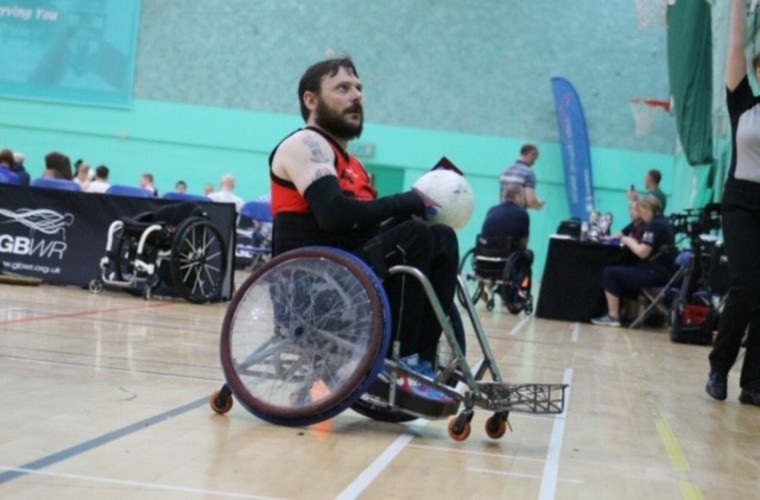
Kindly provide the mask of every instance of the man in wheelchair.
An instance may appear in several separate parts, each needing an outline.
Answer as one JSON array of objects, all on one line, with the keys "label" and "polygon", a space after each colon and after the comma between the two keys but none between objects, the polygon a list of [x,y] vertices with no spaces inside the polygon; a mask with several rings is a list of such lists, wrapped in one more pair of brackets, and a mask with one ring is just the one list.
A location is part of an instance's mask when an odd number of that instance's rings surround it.
[{"label": "man in wheelchair", "polygon": [[480,283],[476,288],[476,296],[472,297],[473,303],[481,298],[485,299],[489,310],[494,307],[494,295],[499,295],[510,312],[516,314],[524,310],[529,314],[533,308],[530,294],[533,253],[527,248],[530,230],[529,216],[525,208],[525,192],[523,186],[516,184],[507,184],[502,195],[504,202],[489,209],[476,243],[473,265],[474,277]]},{"label": "man in wheelchair", "polygon": [[[348,140],[360,136],[363,124],[363,85],[350,58],[335,58],[317,63],[308,68],[300,80],[298,91],[301,113],[307,125],[285,137],[275,148],[269,158],[270,167],[273,221],[273,255],[305,246],[320,245],[341,248],[354,254],[371,266],[384,283],[391,309],[392,321],[393,349],[399,349],[402,362],[407,368],[431,378],[441,329],[433,310],[417,280],[401,276],[387,277],[387,269],[396,265],[408,265],[416,268],[428,278],[441,304],[452,304],[457,281],[458,245],[454,231],[448,226],[424,224],[425,213],[435,206],[435,202],[416,190],[379,198],[368,174],[359,160],[346,152]],[[403,375],[398,385],[401,389],[432,400],[450,400],[443,393]]]}]

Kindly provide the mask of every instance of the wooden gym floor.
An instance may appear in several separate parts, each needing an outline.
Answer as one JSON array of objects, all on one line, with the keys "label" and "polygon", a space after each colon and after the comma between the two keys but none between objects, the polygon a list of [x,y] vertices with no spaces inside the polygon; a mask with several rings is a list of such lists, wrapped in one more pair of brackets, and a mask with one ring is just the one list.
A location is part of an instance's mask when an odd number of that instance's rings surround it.
[{"label": "wooden gym floor", "polygon": [[211,412],[206,398],[223,383],[218,353],[219,331],[226,304],[196,306],[173,300],[146,301],[112,290],[97,296],[79,288],[0,286],[0,499],[68,498],[147,499],[180,498],[479,498],[638,499],[757,498],[760,482],[760,409],[738,404],[738,371],[731,372],[728,402],[712,402],[702,391],[707,370],[706,347],[671,344],[665,331],[633,331],[543,320],[478,308],[504,375],[511,382],[570,382],[566,414],[555,417],[514,414],[510,418],[513,430],[498,442],[487,438],[482,427],[489,412],[477,410],[469,440],[455,443],[447,435],[445,420],[393,425],[372,421],[349,410],[325,423],[306,428],[279,427],[262,422],[237,405],[224,417]]}]

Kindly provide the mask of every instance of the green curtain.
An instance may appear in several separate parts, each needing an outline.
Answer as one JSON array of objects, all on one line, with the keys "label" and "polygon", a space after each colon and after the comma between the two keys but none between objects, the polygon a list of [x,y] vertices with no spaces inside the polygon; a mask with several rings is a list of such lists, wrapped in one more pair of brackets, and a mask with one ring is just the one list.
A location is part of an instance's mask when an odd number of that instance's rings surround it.
[{"label": "green curtain", "polygon": [[689,165],[704,165],[713,163],[712,126],[712,42],[710,5],[704,1],[687,0],[678,2],[668,7],[668,25],[667,44],[669,79],[674,104],[677,132]]}]

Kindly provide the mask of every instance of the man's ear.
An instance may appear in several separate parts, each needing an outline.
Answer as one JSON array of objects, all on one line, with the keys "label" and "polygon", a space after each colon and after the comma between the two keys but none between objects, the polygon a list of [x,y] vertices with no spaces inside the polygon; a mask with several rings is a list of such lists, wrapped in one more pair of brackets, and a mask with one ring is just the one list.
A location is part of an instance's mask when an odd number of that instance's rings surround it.
[{"label": "man's ear", "polygon": [[309,111],[313,112],[317,107],[318,97],[318,93],[311,91],[305,91],[303,95],[303,100],[304,104]]}]

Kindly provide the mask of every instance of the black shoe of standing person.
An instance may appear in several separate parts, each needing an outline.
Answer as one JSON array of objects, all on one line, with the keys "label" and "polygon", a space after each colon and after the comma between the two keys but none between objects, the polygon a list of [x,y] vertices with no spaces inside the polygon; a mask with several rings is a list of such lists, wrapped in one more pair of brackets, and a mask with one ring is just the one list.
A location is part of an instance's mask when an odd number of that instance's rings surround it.
[{"label": "black shoe of standing person", "polygon": [[751,405],[760,406],[760,390],[756,389],[754,390],[746,389],[742,389],[739,397],[739,401],[743,404],[747,404]]},{"label": "black shoe of standing person", "polygon": [[727,375],[719,373],[715,371],[711,371],[709,375],[705,389],[708,395],[717,400],[725,400],[727,397]]}]

